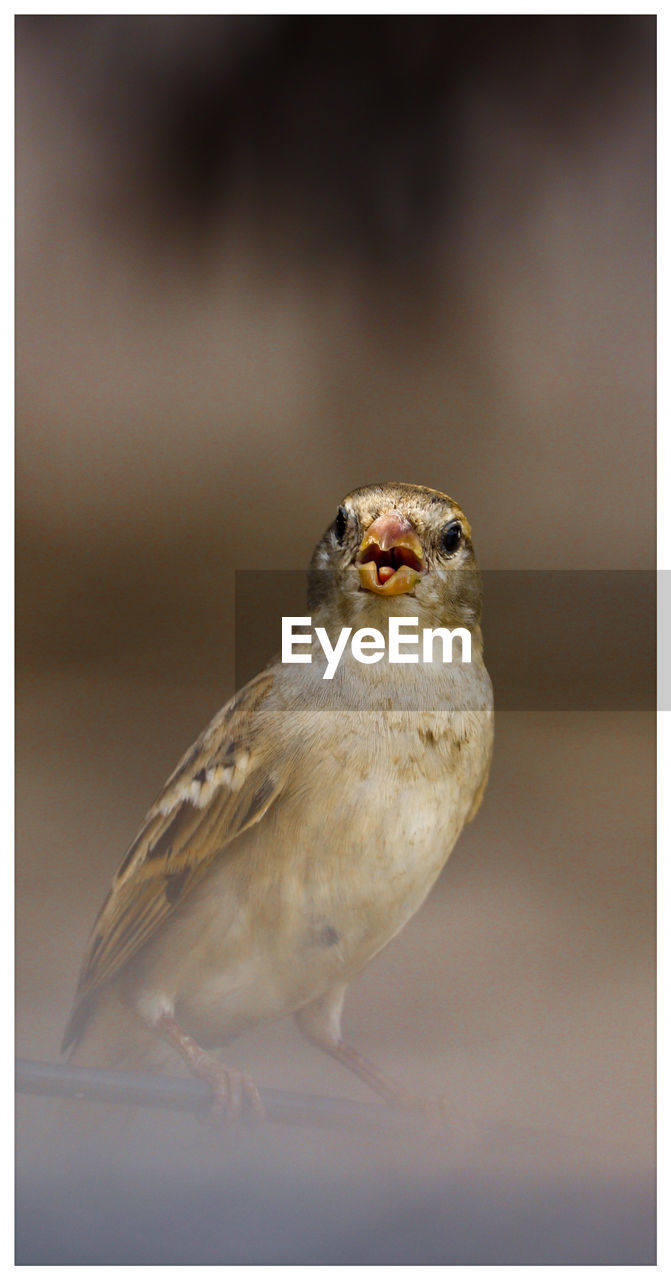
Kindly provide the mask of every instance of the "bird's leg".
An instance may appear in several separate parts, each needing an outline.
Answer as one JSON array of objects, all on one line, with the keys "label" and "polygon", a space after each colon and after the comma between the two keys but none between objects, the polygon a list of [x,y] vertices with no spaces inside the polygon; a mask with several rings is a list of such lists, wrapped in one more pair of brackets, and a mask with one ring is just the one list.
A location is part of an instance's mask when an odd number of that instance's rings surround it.
[{"label": "bird's leg", "polygon": [[357,1075],[389,1104],[404,1107],[423,1107],[423,1103],[400,1085],[383,1074],[378,1068],[355,1049],[344,1042],[341,1037],[340,1021],[346,986],[342,985],[333,989],[326,995],[299,1009],[294,1016],[298,1028],[309,1041],[339,1061]]},{"label": "bird's leg", "polygon": [[168,1014],[162,1014],[155,1027],[179,1053],[194,1076],[207,1082],[212,1092],[210,1118],[217,1124],[226,1118],[236,1121],[240,1119],[244,1108],[248,1108],[253,1119],[260,1120],[265,1118],[265,1108],[253,1079],[247,1074],[225,1066],[205,1050],[182,1029],[174,1017]]}]

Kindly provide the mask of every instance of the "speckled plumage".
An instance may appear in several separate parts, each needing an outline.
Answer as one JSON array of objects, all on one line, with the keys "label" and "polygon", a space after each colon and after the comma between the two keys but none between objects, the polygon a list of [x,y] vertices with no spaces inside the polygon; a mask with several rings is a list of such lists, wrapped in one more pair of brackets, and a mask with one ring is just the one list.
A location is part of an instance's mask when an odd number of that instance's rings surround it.
[{"label": "speckled plumage", "polygon": [[[482,655],[479,582],[467,519],[451,498],[420,486],[382,485],[357,490],[343,501],[340,525],[329,528],[312,556],[308,605],[313,621],[335,635],[342,626],[386,628],[390,614],[416,616],[420,627],[467,626],[472,636],[472,663],[390,664],[387,659],[363,666],[347,650],[332,680],[323,680],[325,656],[315,640],[311,665],[272,664],[223,708],[175,769],[122,862],[92,933],[64,1046],[77,1045],[77,1060],[98,1063],[166,1062],[165,1044],[155,1030],[167,1016],[203,1045],[215,1048],[256,1022],[293,1011],[303,1032],[377,1086],[375,1070],[340,1041],[340,1012],[345,985],[421,906],[464,826],[478,809],[488,774],[493,735],[492,692]],[[418,535],[424,556],[414,589],[388,596],[363,589],[357,562],[364,533],[392,512]],[[447,556],[441,548],[441,531],[458,519],[462,535],[457,552]]]}]

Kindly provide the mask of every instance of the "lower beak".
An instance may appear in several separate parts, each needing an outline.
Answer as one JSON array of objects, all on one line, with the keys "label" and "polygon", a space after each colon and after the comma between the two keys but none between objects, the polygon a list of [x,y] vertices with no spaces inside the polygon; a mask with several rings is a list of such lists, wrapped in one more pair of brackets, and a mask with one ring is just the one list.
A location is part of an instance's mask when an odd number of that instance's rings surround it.
[{"label": "lower beak", "polygon": [[377,518],[368,528],[360,545],[357,562],[361,588],[381,595],[392,596],[410,592],[421,577],[425,568],[422,544],[411,523],[399,511],[392,511]]}]

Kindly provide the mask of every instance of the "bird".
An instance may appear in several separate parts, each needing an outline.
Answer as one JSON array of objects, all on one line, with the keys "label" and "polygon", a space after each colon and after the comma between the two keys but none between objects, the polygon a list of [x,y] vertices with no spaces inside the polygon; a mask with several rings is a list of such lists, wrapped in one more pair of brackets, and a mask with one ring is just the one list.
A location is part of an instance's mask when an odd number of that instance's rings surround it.
[{"label": "bird", "polygon": [[[307,1040],[350,1069],[389,1105],[416,1106],[425,1101],[387,1075],[343,1038],[341,1023],[345,992],[351,980],[399,932],[427,898],[462,830],[478,811],[488,781],[494,736],[493,691],[483,657],[481,583],[468,520],[454,498],[422,485],[393,482],[361,486],[344,497],[312,556],[307,577],[309,620],[335,642],[344,628],[357,628],[370,647],[346,648],[328,680],[324,650],[311,630],[290,663],[277,658],[234,695],[179,761],[120,862],[91,932],[62,1048],[76,1064],[163,1070],[181,1059],[193,1076],[209,1082],[213,1120],[262,1119],[265,1107],[252,1075],[226,1065],[219,1054],[228,1042],[258,1023],[289,1014]],[[391,617],[403,619],[435,634],[430,654],[392,660],[374,639],[387,633]],[[446,661],[438,642],[441,628],[463,628],[470,638],[470,661]]]}]

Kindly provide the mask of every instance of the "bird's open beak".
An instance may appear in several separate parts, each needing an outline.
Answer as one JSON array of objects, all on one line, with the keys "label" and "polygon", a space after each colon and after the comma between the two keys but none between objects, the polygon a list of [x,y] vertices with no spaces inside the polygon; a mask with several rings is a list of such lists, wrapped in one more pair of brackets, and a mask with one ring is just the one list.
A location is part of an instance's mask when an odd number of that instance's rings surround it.
[{"label": "bird's open beak", "polygon": [[368,528],[361,543],[356,561],[362,589],[386,596],[400,595],[411,591],[425,570],[423,549],[419,538],[410,522],[399,512],[394,510],[378,517]]}]

